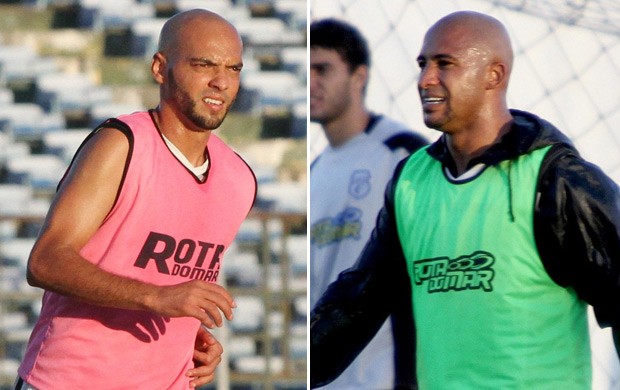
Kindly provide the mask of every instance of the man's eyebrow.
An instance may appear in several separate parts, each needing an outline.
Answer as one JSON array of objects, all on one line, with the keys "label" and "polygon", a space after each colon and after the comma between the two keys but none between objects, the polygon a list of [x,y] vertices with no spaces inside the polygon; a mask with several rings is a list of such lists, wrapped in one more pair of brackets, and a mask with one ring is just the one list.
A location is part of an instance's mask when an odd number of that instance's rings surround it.
[{"label": "man's eyebrow", "polygon": [[452,60],[456,58],[456,57],[450,54],[443,53],[439,53],[431,56],[426,56],[421,54],[418,56],[418,60],[430,59],[433,60]]},{"label": "man's eyebrow", "polygon": [[314,62],[316,63],[311,63],[310,66],[312,68],[328,68],[332,66],[332,64],[328,62]]},{"label": "man's eyebrow", "polygon": [[216,65],[216,62],[208,58],[204,57],[191,57],[189,58],[190,62],[195,62],[207,64],[212,65]]},{"label": "man's eyebrow", "polygon": [[[205,57],[190,57],[190,62],[196,63],[200,63],[208,65],[217,65],[219,64],[215,61]],[[238,68],[242,68],[243,66],[243,62],[239,62],[231,65],[227,65],[227,67]]]},{"label": "man's eyebrow", "polygon": [[453,55],[441,53],[430,56],[431,57],[420,54],[416,60],[419,61],[417,62],[426,60],[427,61],[432,60],[430,61],[445,60],[453,60],[457,58],[453,56]]}]

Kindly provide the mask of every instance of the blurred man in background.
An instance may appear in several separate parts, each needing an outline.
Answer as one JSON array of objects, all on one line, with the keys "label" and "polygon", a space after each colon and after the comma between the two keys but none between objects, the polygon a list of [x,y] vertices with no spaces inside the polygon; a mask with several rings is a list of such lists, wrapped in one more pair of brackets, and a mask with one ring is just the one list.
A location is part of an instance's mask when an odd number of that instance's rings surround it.
[{"label": "blurred man in background", "polygon": [[[312,308],[328,285],[335,280],[340,272],[352,265],[369,237],[382,203],[386,185],[398,162],[428,142],[401,123],[387,117],[370,112],[365,105],[365,93],[369,78],[370,56],[366,40],[356,28],[342,21],[329,19],[313,22],[310,28],[310,119],[320,124],[329,144],[310,165],[310,222],[311,226],[310,269],[310,302]],[[404,340],[411,337],[411,314],[406,304],[398,306],[404,310],[394,313],[390,321],[385,321],[371,342],[349,367],[334,382],[324,387],[332,389],[372,389],[409,388],[412,381],[410,350]],[[394,345],[394,336],[398,333],[399,345]]]}]

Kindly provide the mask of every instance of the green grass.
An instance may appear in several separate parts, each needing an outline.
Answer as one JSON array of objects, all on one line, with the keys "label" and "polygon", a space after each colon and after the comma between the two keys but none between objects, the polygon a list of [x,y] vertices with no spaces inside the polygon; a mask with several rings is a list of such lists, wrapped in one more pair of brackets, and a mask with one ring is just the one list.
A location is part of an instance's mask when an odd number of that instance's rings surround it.
[{"label": "green grass", "polygon": [[259,117],[252,115],[230,112],[218,130],[216,130],[216,134],[227,142],[234,146],[244,146],[260,138],[261,125],[262,121]]},{"label": "green grass", "polygon": [[0,32],[30,31],[47,30],[50,28],[52,20],[51,12],[44,10],[39,10],[33,7],[31,8],[18,5],[0,5]]},{"label": "green grass", "polygon": [[140,58],[122,57],[102,57],[100,61],[101,80],[103,84],[108,85],[133,86],[148,85],[153,83],[150,71],[150,60]]},{"label": "green grass", "polygon": [[294,140],[291,146],[284,154],[280,169],[286,171],[284,175],[291,179],[298,180],[306,175],[307,161],[307,144],[304,138],[298,140]]}]

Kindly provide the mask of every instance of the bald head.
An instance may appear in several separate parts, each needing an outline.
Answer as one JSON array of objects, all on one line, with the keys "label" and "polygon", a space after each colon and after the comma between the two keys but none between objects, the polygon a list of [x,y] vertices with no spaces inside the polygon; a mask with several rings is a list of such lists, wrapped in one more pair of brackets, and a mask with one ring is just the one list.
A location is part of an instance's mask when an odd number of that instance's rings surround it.
[{"label": "bald head", "polygon": [[243,66],[243,43],[237,31],[228,21],[215,13],[202,9],[196,9],[176,14],[164,24],[160,36],[158,52],[154,54],[151,66],[151,72],[154,79],[160,86],[160,109],[161,115],[167,123],[200,132],[213,130],[221,124],[237,95],[240,85],[240,73]]},{"label": "bald head", "polygon": [[238,32],[232,24],[219,15],[210,11],[202,9],[194,9],[177,14],[166,21],[161,31],[159,40],[158,51],[169,55],[173,54],[178,47],[181,46],[186,39],[185,35],[196,30],[196,25],[206,26],[212,31],[218,31],[224,34],[231,34],[236,35],[240,43],[241,41]]},{"label": "bald head", "polygon": [[513,62],[513,55],[509,36],[503,25],[496,19],[478,12],[464,11],[450,14],[436,22],[426,33],[418,60],[421,70],[418,82],[418,88],[423,105],[424,120],[427,126],[452,134],[474,128],[498,128],[510,118],[506,100],[508,84]]},{"label": "bald head", "polygon": [[460,11],[448,15],[436,22],[427,32],[426,37],[432,36],[450,34],[451,37],[458,37],[462,45],[473,51],[477,51],[480,55],[485,56],[490,62],[499,62],[505,64],[509,75],[512,68],[513,60],[513,50],[508,32],[500,21],[488,15],[472,11]]}]

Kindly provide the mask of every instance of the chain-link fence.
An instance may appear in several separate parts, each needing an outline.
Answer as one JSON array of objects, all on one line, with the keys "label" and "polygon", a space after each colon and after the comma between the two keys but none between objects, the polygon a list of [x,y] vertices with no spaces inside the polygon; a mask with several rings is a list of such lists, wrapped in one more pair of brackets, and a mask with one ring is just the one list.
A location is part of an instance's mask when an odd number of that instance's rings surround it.
[{"label": "chain-link fence", "polygon": [[[367,101],[370,108],[403,121],[434,140],[438,134],[423,125],[416,84],[419,70],[415,60],[419,52],[424,34],[429,26],[441,17],[453,11],[468,9],[484,12],[497,18],[505,24],[511,36],[515,53],[515,63],[508,95],[510,107],[530,111],[552,122],[572,138],[583,155],[600,166],[616,181],[620,182],[620,106],[620,2],[613,0],[569,1],[551,0],[533,1],[523,0],[485,1],[462,0],[311,0],[310,5],[310,20],[330,16],[340,17],[356,25],[368,39],[373,61]],[[310,157],[314,156],[324,143],[315,125],[310,130]]]}]

